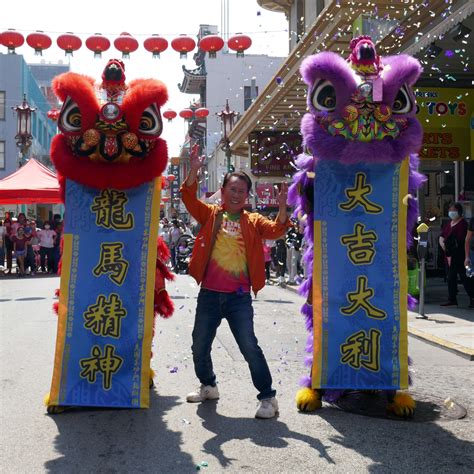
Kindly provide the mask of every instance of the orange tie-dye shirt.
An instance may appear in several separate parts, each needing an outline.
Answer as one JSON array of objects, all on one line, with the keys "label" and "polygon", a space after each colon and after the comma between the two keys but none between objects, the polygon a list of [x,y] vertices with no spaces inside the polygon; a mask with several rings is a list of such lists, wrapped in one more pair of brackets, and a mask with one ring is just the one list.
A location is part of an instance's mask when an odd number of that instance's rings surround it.
[{"label": "orange tie-dye shirt", "polygon": [[247,265],[247,260],[244,240],[242,234],[240,223],[240,215],[234,215],[224,212],[221,227],[217,233],[214,245],[201,286],[206,289],[227,293],[238,292],[250,292],[250,282]]}]

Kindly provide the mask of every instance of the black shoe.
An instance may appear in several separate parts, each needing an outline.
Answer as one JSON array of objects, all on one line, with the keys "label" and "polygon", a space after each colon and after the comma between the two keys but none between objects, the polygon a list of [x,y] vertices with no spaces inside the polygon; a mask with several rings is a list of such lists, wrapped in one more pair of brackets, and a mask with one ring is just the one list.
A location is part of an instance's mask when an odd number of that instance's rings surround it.
[{"label": "black shoe", "polygon": [[450,301],[448,301],[439,305],[443,307],[458,306],[457,300],[456,302]]}]

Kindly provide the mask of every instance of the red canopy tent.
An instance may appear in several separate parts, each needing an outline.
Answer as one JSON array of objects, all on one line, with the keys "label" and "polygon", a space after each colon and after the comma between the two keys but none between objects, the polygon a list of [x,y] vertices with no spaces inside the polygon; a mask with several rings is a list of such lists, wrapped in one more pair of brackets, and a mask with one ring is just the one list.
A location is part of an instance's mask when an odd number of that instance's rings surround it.
[{"label": "red canopy tent", "polygon": [[34,159],[30,159],[26,164],[15,172],[0,181],[0,204],[31,204],[35,203],[48,204],[58,203],[62,202],[60,197],[59,186],[56,175],[46,167]]}]

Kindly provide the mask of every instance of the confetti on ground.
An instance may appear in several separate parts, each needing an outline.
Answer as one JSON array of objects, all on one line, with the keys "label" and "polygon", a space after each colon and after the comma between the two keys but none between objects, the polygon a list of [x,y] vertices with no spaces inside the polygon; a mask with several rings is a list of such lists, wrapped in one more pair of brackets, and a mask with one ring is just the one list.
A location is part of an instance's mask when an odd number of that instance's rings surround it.
[{"label": "confetti on ground", "polygon": [[171,368],[169,372],[172,373],[177,373],[178,371],[178,367],[174,367],[172,368]]}]

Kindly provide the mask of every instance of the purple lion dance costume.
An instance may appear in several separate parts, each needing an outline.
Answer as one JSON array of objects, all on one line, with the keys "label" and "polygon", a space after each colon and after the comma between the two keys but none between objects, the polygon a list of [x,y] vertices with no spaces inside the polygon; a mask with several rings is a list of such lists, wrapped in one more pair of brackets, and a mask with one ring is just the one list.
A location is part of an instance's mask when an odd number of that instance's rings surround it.
[{"label": "purple lion dance costume", "polygon": [[[426,179],[417,171],[419,162],[417,153],[422,143],[422,128],[416,118],[416,103],[412,88],[421,72],[421,65],[413,57],[402,55],[381,58],[377,55],[374,44],[368,36],[352,39],[350,57],[346,60],[333,52],[323,52],[307,58],[301,66],[301,74],[308,87],[307,103],[309,110],[302,119],[301,127],[305,152],[296,161],[298,172],[294,175],[288,201],[296,208],[294,213],[305,226],[304,236],[308,245],[303,257],[306,268],[306,278],[299,288],[299,293],[307,299],[301,310],[309,335],[306,347],[307,356],[304,362],[309,372],[317,362],[313,358],[314,339],[313,316],[313,293],[314,219],[315,168],[318,162],[337,161],[342,165],[367,164],[398,164],[408,157],[408,193],[403,200],[406,210],[407,231],[406,240],[407,248],[413,244],[411,232],[416,222],[418,211],[416,191]],[[345,389],[315,388],[311,375],[304,375],[300,382],[301,387],[296,396],[297,408],[302,411],[312,411],[322,407],[322,400],[335,404],[355,386]],[[380,394],[386,394],[386,408],[389,413],[402,417],[413,416],[416,403],[408,393],[395,390],[379,390]],[[413,308],[415,301],[408,296],[408,307]]]}]

